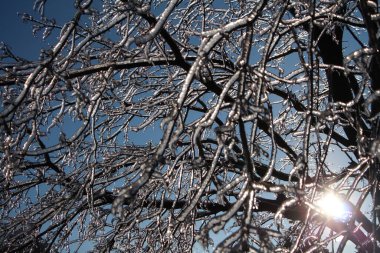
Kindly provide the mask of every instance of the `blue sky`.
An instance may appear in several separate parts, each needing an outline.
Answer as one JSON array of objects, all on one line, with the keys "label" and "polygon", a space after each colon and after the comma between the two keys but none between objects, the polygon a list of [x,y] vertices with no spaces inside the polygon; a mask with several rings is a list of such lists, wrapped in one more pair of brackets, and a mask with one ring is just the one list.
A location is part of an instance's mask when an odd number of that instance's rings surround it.
[{"label": "blue sky", "polygon": [[[24,13],[27,13],[39,20],[40,17],[37,11],[33,10],[34,1],[28,0],[29,1],[21,0],[12,0],[14,1],[9,1],[0,8],[0,40],[10,46],[12,50],[16,55],[29,59],[37,59],[41,48],[45,48],[50,44],[46,41],[43,43],[41,31],[35,38],[32,33],[32,24],[23,22],[20,16]],[[45,12],[47,17],[52,17],[57,20],[57,24],[61,24],[65,21],[70,20],[73,14],[73,1],[57,0],[52,1],[47,1]]]}]

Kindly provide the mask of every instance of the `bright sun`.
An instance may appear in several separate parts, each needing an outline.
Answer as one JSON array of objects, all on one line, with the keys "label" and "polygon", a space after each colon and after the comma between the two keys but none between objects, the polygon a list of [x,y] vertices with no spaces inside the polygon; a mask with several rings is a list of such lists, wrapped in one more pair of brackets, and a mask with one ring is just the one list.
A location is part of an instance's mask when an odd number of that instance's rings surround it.
[{"label": "bright sun", "polygon": [[350,215],[351,214],[350,209],[347,204],[343,203],[345,202],[335,194],[331,192],[326,192],[323,197],[317,201],[317,205],[320,209],[322,213],[323,214],[327,216],[335,219],[346,220]]}]

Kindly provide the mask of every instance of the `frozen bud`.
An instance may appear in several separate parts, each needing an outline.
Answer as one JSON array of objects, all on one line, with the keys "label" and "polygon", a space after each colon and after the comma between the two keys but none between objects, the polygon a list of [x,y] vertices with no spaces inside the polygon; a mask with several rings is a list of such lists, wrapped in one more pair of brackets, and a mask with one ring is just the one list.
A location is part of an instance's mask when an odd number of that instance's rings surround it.
[{"label": "frozen bud", "polygon": [[367,2],[367,6],[371,8],[376,9],[377,7],[377,6],[376,2],[370,0],[368,1]]},{"label": "frozen bud", "polygon": [[238,65],[242,67],[246,65],[246,61],[243,59],[241,59],[238,63]]},{"label": "frozen bud", "polygon": [[60,132],[59,139],[60,143],[64,143],[63,144],[67,142],[66,136],[64,132]]},{"label": "frozen bud", "polygon": [[302,155],[300,155],[297,159],[295,163],[295,168],[298,172],[298,170],[303,170],[306,166],[305,161]]},{"label": "frozen bud", "polygon": [[6,180],[9,181],[12,179],[14,171],[13,169],[13,165],[11,163],[7,163],[4,167],[3,170],[3,174]]},{"label": "frozen bud", "polygon": [[354,58],[357,58],[361,55],[360,51],[355,51],[353,54]]},{"label": "frozen bud", "polygon": [[372,21],[376,21],[380,20],[380,14],[374,14],[370,15]]},{"label": "frozen bud", "polygon": [[12,137],[11,136],[7,136],[4,141],[4,145],[7,146],[9,146],[12,142]]},{"label": "frozen bud", "polygon": [[372,155],[374,156],[372,157],[378,157],[376,158],[380,159],[380,140],[378,139],[376,140],[374,140],[371,147],[371,151],[370,149]]}]

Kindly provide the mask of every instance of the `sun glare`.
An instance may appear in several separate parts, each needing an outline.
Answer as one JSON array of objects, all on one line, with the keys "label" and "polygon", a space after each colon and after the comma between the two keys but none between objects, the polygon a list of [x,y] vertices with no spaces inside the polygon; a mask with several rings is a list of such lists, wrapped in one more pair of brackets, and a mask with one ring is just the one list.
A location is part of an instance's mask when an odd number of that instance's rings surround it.
[{"label": "sun glare", "polygon": [[343,203],[345,202],[335,194],[331,192],[327,192],[321,199],[317,201],[317,205],[320,209],[322,213],[323,214],[327,216],[335,219],[344,220],[348,219],[350,215],[351,214],[350,209],[347,204]]}]

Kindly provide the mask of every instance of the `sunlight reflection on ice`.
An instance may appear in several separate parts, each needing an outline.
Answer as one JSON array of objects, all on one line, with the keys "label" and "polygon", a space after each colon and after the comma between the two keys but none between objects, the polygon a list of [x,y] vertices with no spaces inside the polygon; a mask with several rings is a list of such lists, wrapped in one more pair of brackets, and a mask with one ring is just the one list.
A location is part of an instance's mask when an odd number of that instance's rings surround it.
[{"label": "sunlight reflection on ice", "polygon": [[352,211],[348,205],[337,195],[332,192],[327,192],[322,198],[317,201],[317,205],[322,213],[323,214],[334,219],[340,220],[344,221],[349,219],[351,217]]}]

